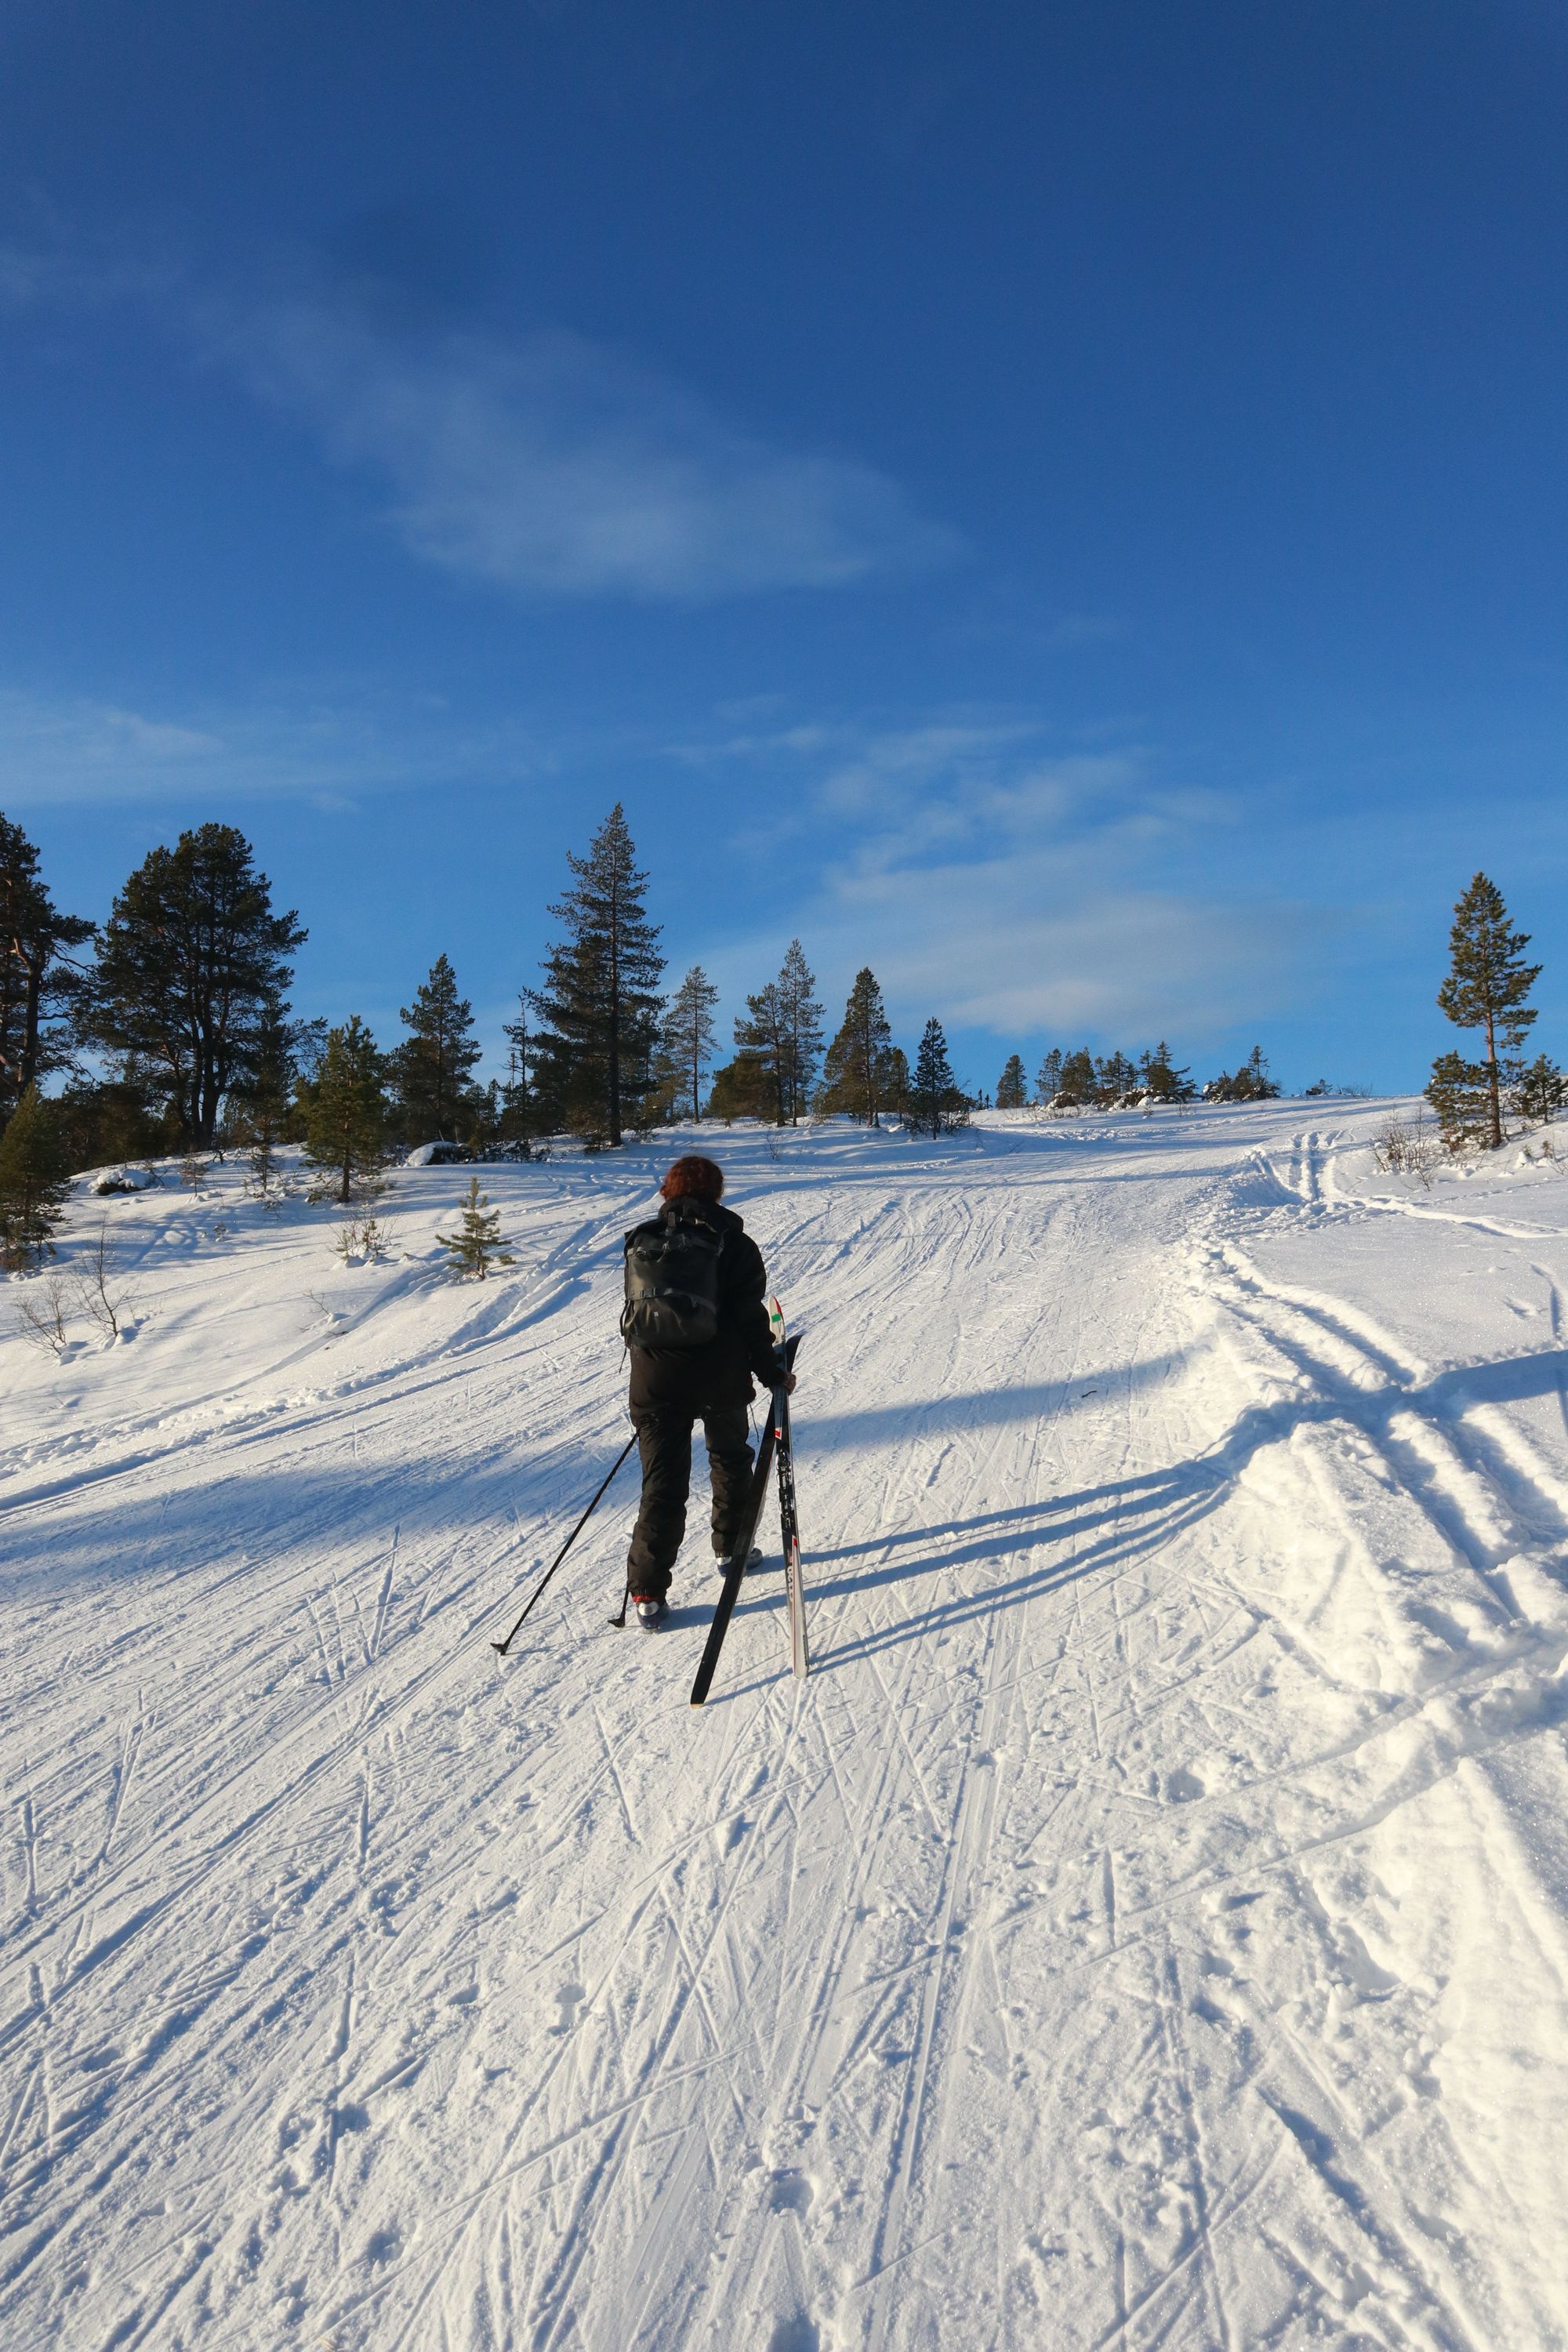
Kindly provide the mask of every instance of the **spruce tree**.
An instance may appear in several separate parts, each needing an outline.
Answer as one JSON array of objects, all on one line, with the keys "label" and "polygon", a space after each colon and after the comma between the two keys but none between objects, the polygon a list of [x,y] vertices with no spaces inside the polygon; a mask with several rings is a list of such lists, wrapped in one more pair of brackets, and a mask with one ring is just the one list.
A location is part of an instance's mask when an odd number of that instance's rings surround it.
[{"label": "spruce tree", "polygon": [[795,1126],[810,1099],[823,1050],[824,1010],[815,995],[815,981],[799,938],[791,940],[776,983],[784,1047],[782,1069],[784,1097],[790,1123]]},{"label": "spruce tree", "polygon": [[1027,1085],[1022,1057],[1016,1052],[1008,1057],[997,1083],[995,1093],[995,1107],[1003,1111],[1025,1108],[1027,1101]]},{"label": "spruce tree", "polygon": [[[1458,1099],[1485,1090],[1485,1139],[1490,1149],[1500,1148],[1504,1139],[1502,1110],[1505,1085],[1517,1078],[1522,1044],[1537,1013],[1526,1003],[1542,967],[1526,965],[1523,954],[1530,936],[1513,931],[1501,894],[1483,872],[1478,872],[1457,905],[1450,934],[1450,969],[1437,993],[1437,1005],[1457,1027],[1482,1031],[1485,1050],[1479,1063],[1468,1063],[1457,1055],[1445,1055],[1434,1066],[1433,1082],[1453,1108]],[[1448,1132],[1443,1107],[1429,1085],[1428,1096]]]},{"label": "spruce tree", "polygon": [[468,1193],[459,1211],[458,1232],[449,1235],[437,1234],[437,1244],[448,1253],[448,1270],[458,1278],[470,1277],[483,1281],[493,1265],[511,1265],[514,1258],[501,1247],[500,1212],[491,1208],[488,1196],[480,1191],[477,1176],[470,1179]]},{"label": "spruce tree", "polygon": [[397,1108],[407,1142],[458,1141],[460,1120],[475,1109],[468,1076],[483,1055],[475,1035],[470,1003],[458,997],[455,971],[444,952],[416,992],[414,1005],[400,1010],[400,1018],[410,1034],[391,1056]]},{"label": "spruce tree", "polygon": [[927,1021],[917,1052],[914,1070],[909,1091],[908,1117],[911,1133],[936,1136],[963,1125],[967,1118],[967,1103],[955,1083],[942,1025],[934,1016]]},{"label": "spruce tree", "polygon": [[290,1092],[296,1075],[293,1032],[279,1012],[268,1012],[260,1025],[255,1066],[239,1102],[238,1137],[248,1149],[249,1188],[269,1210],[276,1206],[281,1184],[278,1150],[288,1121]]},{"label": "spruce tree", "polygon": [[1441,1137],[1451,1150],[1466,1143],[1486,1143],[1490,1133],[1490,1095],[1487,1065],[1470,1061],[1453,1049],[1435,1059],[1425,1092],[1434,1112]]},{"label": "spruce tree", "polygon": [[316,1079],[303,1089],[306,1128],[305,1160],[317,1175],[310,1197],[347,1202],[379,1192],[378,1175],[386,1157],[387,1108],[383,1060],[371,1032],[357,1014],[329,1031]]},{"label": "spruce tree", "polygon": [[1080,1108],[1091,1102],[1094,1097],[1096,1078],[1093,1056],[1087,1048],[1063,1056],[1057,1098],[1063,1107]]},{"label": "spruce tree", "polygon": [[230,1088],[242,1089],[255,1072],[264,1020],[283,1011],[293,952],[308,936],[294,912],[273,914],[269,882],[256,870],[250,845],[236,828],[210,823],[151,853],[119,893],[102,931],[97,962],[84,987],[77,1024],[84,1042],[118,1057],[124,1080],[143,1085],[166,1105],[182,1144],[205,1150],[215,1144],[220,1103]]},{"label": "spruce tree", "polygon": [[66,1154],[54,1107],[39,1096],[35,1084],[26,1088],[0,1139],[0,1266],[16,1273],[53,1254],[52,1234],[69,1188]]},{"label": "spruce tree", "polygon": [[712,1013],[721,993],[700,965],[689,969],[670,1001],[661,1028],[661,1061],[671,1085],[673,1098],[689,1106],[689,1117],[697,1123],[702,1116],[702,1088],[711,1059],[716,1036]]},{"label": "spruce tree", "polygon": [[879,987],[869,968],[863,968],[856,977],[847,1003],[843,1023],[826,1052],[820,1107],[827,1112],[844,1111],[871,1126],[879,1126],[880,1110],[889,1106],[893,1079],[891,1033]]},{"label": "spruce tree", "polygon": [[82,945],[94,935],[92,923],[57,911],[39,874],[39,852],[19,826],[0,814],[0,1131],[27,1089],[50,1073],[70,1066],[70,1038],[65,1018],[80,986],[80,972],[64,950]]},{"label": "spruce tree", "polygon": [[1053,1047],[1043,1057],[1036,1080],[1037,1100],[1047,1108],[1054,1104],[1061,1089],[1064,1058],[1060,1049]]},{"label": "spruce tree", "polygon": [[1095,1097],[1102,1108],[1115,1108],[1125,1103],[1131,1096],[1137,1086],[1138,1073],[1136,1066],[1129,1057],[1117,1049],[1095,1065]]},{"label": "spruce tree", "polygon": [[1190,1081],[1188,1069],[1174,1066],[1168,1044],[1162,1040],[1152,1051],[1144,1053],[1140,1058],[1138,1074],[1146,1095],[1155,1102],[1165,1103],[1191,1100],[1195,1091]]},{"label": "spruce tree", "polygon": [[1269,1075],[1267,1060],[1262,1055],[1260,1046],[1255,1045],[1247,1061],[1237,1074],[1238,1098],[1254,1101],[1279,1098],[1281,1087]]},{"label": "spruce tree", "polygon": [[536,1038],[539,1079],[551,1108],[576,1131],[620,1144],[626,1120],[641,1121],[655,1091],[654,1058],[661,1008],[659,929],[647,919],[645,900],[647,877],[638,869],[622,805],[618,802],[582,857],[567,854],[575,882],[550,910],[566,935],[546,951],[543,987],[526,992],[541,1024]]},{"label": "spruce tree", "polygon": [[1233,1073],[1222,1073],[1205,1086],[1204,1099],[1231,1103],[1240,1103],[1277,1098],[1280,1092],[1279,1086],[1269,1076],[1267,1061],[1256,1045],[1247,1060]]}]

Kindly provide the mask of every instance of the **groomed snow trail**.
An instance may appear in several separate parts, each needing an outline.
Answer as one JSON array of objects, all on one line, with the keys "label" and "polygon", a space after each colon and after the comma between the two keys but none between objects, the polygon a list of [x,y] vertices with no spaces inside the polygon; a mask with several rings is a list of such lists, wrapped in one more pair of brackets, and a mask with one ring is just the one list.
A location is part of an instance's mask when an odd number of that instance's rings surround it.
[{"label": "groomed snow trail", "polygon": [[485,1173],[519,1264],[482,1289],[444,1284],[432,1256],[463,1171],[399,1175],[389,1265],[338,1265],[322,1211],[265,1219],[225,1171],[204,1199],[163,1192],[72,1208],[74,1242],[104,1215],[142,1293],[134,1339],[47,1362],[13,1335],[19,1286],[0,1286],[0,1583],[6,1823],[0,1977],[0,2336],[8,2347],[658,2352],[1308,2346],[1512,2352],[1568,2345],[1561,2183],[1568,2169],[1567,1181],[1534,1163],[1413,1192],[1377,1177],[1366,1143],[1387,1107],[1281,1104],[1239,1112],[987,1125],[937,1147],[847,1130],[718,1137],[732,1194],[805,1339],[796,1439],[815,1671],[792,1681],[777,1558],[747,1582],[708,1708],[686,1701],[712,1597],[701,1475],[667,1633],[611,1633],[635,1489],[627,1468],[505,1664],[489,1648],[622,1440],[618,1235],[649,1204],[654,1151]]}]

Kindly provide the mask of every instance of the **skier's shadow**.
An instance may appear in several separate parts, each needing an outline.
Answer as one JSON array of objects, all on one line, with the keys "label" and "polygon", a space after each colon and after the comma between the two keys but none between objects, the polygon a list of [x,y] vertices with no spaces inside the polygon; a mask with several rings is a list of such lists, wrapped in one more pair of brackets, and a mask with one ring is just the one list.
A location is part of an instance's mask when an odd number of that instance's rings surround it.
[{"label": "skier's shadow", "polygon": [[[1290,1396],[1250,1406],[1215,1446],[1194,1459],[1089,1488],[807,1554],[810,1594],[823,1599],[914,1581],[970,1565],[1070,1544],[1068,1556],[922,1608],[837,1646],[819,1664],[826,1671],[990,1614],[1152,1552],[1221,1507],[1254,1454],[1310,1425],[1345,1424],[1377,1440],[1395,1416],[1415,1412],[1443,1426],[1473,1408],[1556,1396],[1568,1423],[1568,1349],[1558,1347],[1503,1359],[1454,1366],[1421,1383],[1390,1381],[1377,1387]],[[812,1566],[875,1559],[879,1564],[826,1580],[812,1573]],[[1484,1454],[1493,1449],[1489,1436],[1471,1422],[1468,1442]],[[931,1548],[926,1558],[906,1556],[921,1546]],[[753,1608],[777,1605],[760,1597]]]},{"label": "skier's shadow", "polygon": [[[879,1564],[837,1576],[812,1574],[809,1598],[825,1600],[912,1582],[972,1564],[1035,1551],[1043,1546],[1072,1545],[1068,1557],[905,1613],[897,1621],[836,1645],[813,1671],[829,1671],[913,1640],[973,1621],[1156,1550],[1217,1507],[1232,1484],[1227,1466],[1219,1461],[1198,1461],[1024,1505],[939,1523],[811,1555],[814,1568],[879,1555]],[[775,1595],[742,1602],[736,1614],[776,1607]],[[928,1558],[909,1558],[910,1550],[933,1546]]]}]

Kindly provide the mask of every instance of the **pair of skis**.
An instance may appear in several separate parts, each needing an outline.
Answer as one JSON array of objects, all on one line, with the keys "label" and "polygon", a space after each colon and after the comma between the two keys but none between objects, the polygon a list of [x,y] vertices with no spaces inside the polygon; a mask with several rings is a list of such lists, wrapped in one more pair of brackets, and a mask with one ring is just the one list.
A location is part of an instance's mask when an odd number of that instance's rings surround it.
[{"label": "pair of skis", "polygon": [[745,1524],[734,1545],[691,1692],[690,1704],[699,1707],[707,1698],[766,1500],[770,1473],[776,1468],[793,1670],[798,1678],[805,1677],[809,1665],[786,1377],[793,1367],[801,1335],[787,1336],[782,1309],[775,1297],[768,1302],[780,1377],[772,1386],[769,1412],[754,1468]]}]

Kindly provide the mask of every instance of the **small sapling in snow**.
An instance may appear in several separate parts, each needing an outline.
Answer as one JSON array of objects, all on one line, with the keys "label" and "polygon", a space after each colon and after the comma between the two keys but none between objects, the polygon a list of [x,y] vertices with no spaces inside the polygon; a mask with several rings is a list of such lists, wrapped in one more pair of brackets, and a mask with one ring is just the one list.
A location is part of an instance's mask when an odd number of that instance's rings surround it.
[{"label": "small sapling in snow", "polygon": [[480,1192],[477,1176],[471,1179],[459,1215],[458,1232],[449,1235],[437,1234],[438,1244],[448,1255],[448,1270],[458,1278],[485,1279],[491,1265],[513,1264],[513,1257],[501,1247],[500,1213],[489,1206],[488,1196]]},{"label": "small sapling in snow", "polygon": [[334,1201],[346,1207],[355,1201],[373,1200],[385,1188],[381,1174],[386,1157],[386,1105],[384,1059],[364,1023],[356,1015],[329,1032],[307,1108],[306,1162],[314,1176],[309,1197],[313,1201]]}]

